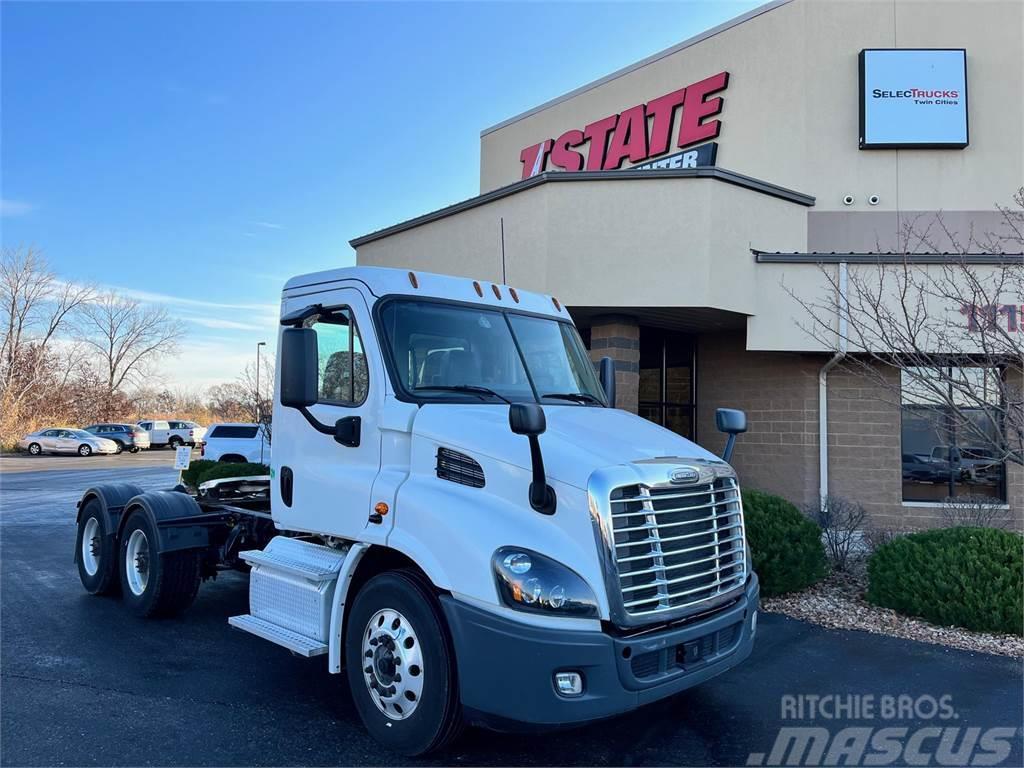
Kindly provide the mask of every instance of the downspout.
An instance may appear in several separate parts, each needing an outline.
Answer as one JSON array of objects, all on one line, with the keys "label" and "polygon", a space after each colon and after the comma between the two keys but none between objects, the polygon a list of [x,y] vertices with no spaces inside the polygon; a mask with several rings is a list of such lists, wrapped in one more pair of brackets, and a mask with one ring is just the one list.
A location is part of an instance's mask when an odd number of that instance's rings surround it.
[{"label": "downspout", "polygon": [[837,332],[838,350],[820,369],[818,378],[819,400],[819,503],[824,505],[829,492],[828,463],[828,418],[827,401],[829,372],[846,358],[848,346],[847,339],[848,298],[847,293],[847,262],[839,262],[837,309]]}]

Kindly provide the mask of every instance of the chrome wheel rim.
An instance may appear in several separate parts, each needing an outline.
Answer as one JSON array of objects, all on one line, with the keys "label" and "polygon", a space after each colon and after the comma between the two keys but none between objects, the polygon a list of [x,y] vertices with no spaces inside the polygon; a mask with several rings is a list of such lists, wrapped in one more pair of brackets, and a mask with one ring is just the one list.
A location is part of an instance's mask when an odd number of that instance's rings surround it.
[{"label": "chrome wheel rim", "polygon": [[134,595],[141,596],[145,591],[148,583],[150,559],[150,550],[146,534],[141,530],[137,529],[132,532],[126,547],[125,562],[125,570],[129,588]]},{"label": "chrome wheel rim", "polygon": [[37,455],[41,453],[41,447],[35,444],[31,444],[29,448],[29,453],[32,455]]},{"label": "chrome wheel rim", "polygon": [[100,527],[96,518],[90,517],[85,524],[82,537],[80,556],[84,569],[89,576],[93,576],[99,571],[101,539]]},{"label": "chrome wheel rim", "polygon": [[402,614],[392,609],[383,609],[375,613],[370,619],[363,633],[362,652],[364,682],[375,705],[384,715],[393,720],[403,720],[411,716],[418,706],[422,695],[424,676],[422,655],[419,641],[414,628]]}]

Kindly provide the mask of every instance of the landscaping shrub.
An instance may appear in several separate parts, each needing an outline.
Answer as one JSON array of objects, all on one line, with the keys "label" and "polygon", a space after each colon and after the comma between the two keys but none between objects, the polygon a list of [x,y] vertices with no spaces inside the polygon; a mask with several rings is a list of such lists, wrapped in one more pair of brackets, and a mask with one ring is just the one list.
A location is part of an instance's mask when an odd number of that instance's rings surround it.
[{"label": "landscaping shrub", "polygon": [[989,528],[958,527],[910,534],[883,545],[869,558],[867,599],[872,603],[943,626],[955,625],[978,631],[991,631],[1021,634],[1024,628],[1024,539],[1019,534]]},{"label": "landscaping shrub", "polygon": [[1013,521],[1013,513],[998,499],[992,496],[976,495],[963,495],[956,497],[948,497],[943,501],[942,514],[945,523],[944,527],[971,527],[1008,529]]},{"label": "landscaping shrub", "polygon": [[191,462],[189,468],[182,471],[181,475],[183,484],[194,488],[198,486],[198,479],[201,474],[211,468],[217,465],[215,461],[200,459]]},{"label": "landscaping shrub", "polygon": [[867,514],[863,506],[856,502],[829,493],[823,501],[810,504],[805,507],[806,516],[821,528],[827,555],[834,569],[838,571],[845,571],[861,544],[864,524]]},{"label": "landscaping shrub", "polygon": [[746,534],[752,551],[753,567],[759,576],[762,595],[773,596],[806,588],[821,579],[826,574],[826,563],[820,528],[802,514],[794,505],[782,498],[754,490],[744,490],[742,494],[744,509]]},{"label": "landscaping shrub", "polygon": [[268,465],[257,463],[213,462],[213,466],[200,473],[198,480],[199,484],[212,480],[237,477],[268,475],[270,471]]}]

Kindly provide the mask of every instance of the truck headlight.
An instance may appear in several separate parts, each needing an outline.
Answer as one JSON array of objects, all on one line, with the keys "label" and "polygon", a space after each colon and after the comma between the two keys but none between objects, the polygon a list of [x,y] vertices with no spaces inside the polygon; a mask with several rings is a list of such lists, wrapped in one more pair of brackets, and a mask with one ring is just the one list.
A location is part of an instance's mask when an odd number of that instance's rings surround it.
[{"label": "truck headlight", "polygon": [[516,610],[551,615],[592,618],[599,616],[596,598],[593,591],[582,577],[564,565],[534,551],[516,547],[502,547],[495,552],[492,558],[492,565],[499,595],[506,605]]}]

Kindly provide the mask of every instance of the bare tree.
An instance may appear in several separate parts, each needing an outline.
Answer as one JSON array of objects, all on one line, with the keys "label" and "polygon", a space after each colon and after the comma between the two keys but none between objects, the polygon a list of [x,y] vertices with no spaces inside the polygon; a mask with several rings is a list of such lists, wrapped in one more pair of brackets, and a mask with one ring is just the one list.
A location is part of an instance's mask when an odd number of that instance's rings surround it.
[{"label": "bare tree", "polygon": [[826,349],[850,351],[842,365],[870,381],[879,398],[898,407],[908,403],[934,420],[961,445],[979,446],[993,462],[1024,463],[1024,315],[1024,189],[1015,192],[1013,206],[999,206],[1001,229],[978,236],[971,228],[966,234],[951,230],[941,213],[906,220],[900,233],[900,258],[849,266],[845,283],[835,265],[821,265],[828,293],[823,297],[808,297],[789,291],[805,310],[807,319],[800,326]]},{"label": "bare tree", "polygon": [[0,346],[0,392],[6,394],[19,377],[21,390],[29,388],[34,384],[47,350],[57,333],[69,318],[96,295],[92,286],[78,286],[58,280],[39,251],[30,246],[13,248],[4,247],[0,256],[0,308],[3,324]]},{"label": "bare tree", "polygon": [[17,438],[25,425],[33,425],[38,418],[61,413],[64,402],[59,397],[59,389],[68,384],[71,373],[77,370],[78,352],[73,345],[57,346],[58,334],[95,294],[91,286],[80,286],[60,281],[51,270],[40,252],[32,247],[5,247],[0,254],[0,372],[0,442],[7,445]]},{"label": "bare tree", "polygon": [[228,382],[210,386],[207,390],[205,403],[214,418],[219,421],[247,421],[250,417],[245,405],[246,393],[243,387],[237,382]]},{"label": "bare tree", "polygon": [[80,340],[92,348],[98,360],[98,368],[103,380],[103,391],[110,398],[127,384],[140,382],[157,360],[176,353],[178,343],[185,333],[183,324],[170,316],[165,308],[143,305],[136,301],[109,291],[84,306],[78,327]]},{"label": "bare tree", "polygon": [[[267,441],[271,442],[274,377],[274,358],[260,354],[255,363],[247,364],[243,372],[237,380],[242,398],[241,404],[249,420],[260,424]],[[256,374],[256,365],[260,365],[258,377]]]}]

